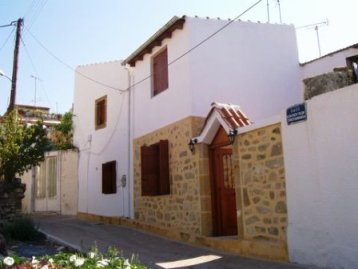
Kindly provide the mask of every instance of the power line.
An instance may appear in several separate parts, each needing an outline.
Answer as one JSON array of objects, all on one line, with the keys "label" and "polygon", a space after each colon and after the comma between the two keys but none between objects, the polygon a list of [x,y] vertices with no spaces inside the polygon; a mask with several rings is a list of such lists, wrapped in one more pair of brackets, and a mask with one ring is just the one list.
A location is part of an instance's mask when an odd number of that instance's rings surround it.
[{"label": "power line", "polygon": [[[73,71],[79,75],[95,83],[100,85],[120,92],[124,92],[129,90],[134,87],[142,83],[148,79],[152,77],[152,73],[125,89],[121,89],[113,87],[102,82],[96,80],[78,71],[62,60],[53,53],[47,48],[30,32],[28,28],[25,27],[26,30],[39,45],[50,55],[60,63],[69,69]],[[196,45],[187,51],[170,62],[168,65],[169,66],[173,64],[199,47],[219,33],[237,20],[253,8],[259,4],[263,0],[259,0],[252,5],[237,16],[232,20],[228,22],[216,31],[204,39]]]},{"label": "power line", "polygon": [[[232,20],[231,20],[224,25],[216,31],[204,39],[196,45],[187,51],[170,62],[168,65],[169,66],[180,60],[182,58],[190,53],[212,38],[227,27],[233,23],[253,8],[259,4],[263,0],[259,0],[237,16]],[[133,87],[139,84],[152,77],[152,73],[151,72],[148,76],[135,83],[129,87],[128,86],[128,90],[132,87]]]},{"label": "power line", "polygon": [[122,92],[126,91],[127,89],[124,90],[111,86],[99,81],[92,78],[78,71],[68,64],[62,60],[53,53],[46,47],[31,33],[27,27],[25,27],[25,29],[38,44],[51,56],[60,63],[72,71],[85,78],[97,84],[117,91]]},{"label": "power line", "polygon": [[0,51],[3,49],[9,40],[12,34],[14,33],[15,29],[14,27],[8,36],[5,41],[0,48]]}]

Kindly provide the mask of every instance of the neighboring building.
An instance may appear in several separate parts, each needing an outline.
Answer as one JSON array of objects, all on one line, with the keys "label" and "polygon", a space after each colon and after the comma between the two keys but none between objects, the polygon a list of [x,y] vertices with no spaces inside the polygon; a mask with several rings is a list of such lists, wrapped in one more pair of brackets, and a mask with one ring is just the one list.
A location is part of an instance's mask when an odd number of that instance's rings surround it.
[{"label": "neighboring building", "polygon": [[50,108],[44,107],[35,106],[27,105],[20,105],[16,104],[14,108],[17,113],[21,118],[21,119],[24,123],[33,124],[37,122],[39,120],[43,120],[43,124],[48,127],[51,127],[55,125],[60,123],[61,119],[61,114],[51,113],[50,112]]},{"label": "neighboring building", "polygon": [[[259,256],[285,260],[285,233],[277,230],[280,225],[285,227],[285,220],[269,233],[243,230],[243,217],[236,224],[223,227],[222,212],[218,214],[220,199],[212,203],[211,195],[216,192],[209,177],[216,177],[210,169],[208,154],[211,148],[229,147],[227,156],[231,156],[232,147],[226,136],[233,130],[225,125],[225,116],[211,118],[227,106],[241,115],[245,112],[249,119],[244,116],[245,126],[250,122],[256,122],[278,114],[289,105],[302,101],[301,70],[299,63],[294,26],[184,17],[174,17],[137,50],[123,62],[112,62],[78,67],[76,71],[74,103],[75,128],[74,141],[80,152],[79,163],[79,215],[85,217],[129,217],[149,226],[187,236],[206,236],[237,235],[246,242],[264,237],[279,243],[278,251],[268,254],[267,247]],[[211,129],[202,144],[194,146],[195,152],[191,152],[187,142],[200,135],[206,128]],[[235,219],[240,209],[232,209],[228,219]],[[199,46],[198,44],[217,31],[215,35]],[[213,101],[224,103],[214,105],[210,108]],[[223,104],[240,104],[240,109],[232,105]],[[252,248],[246,252],[254,256]],[[282,171],[276,175],[282,180]],[[253,219],[259,213],[252,212]],[[273,200],[272,207],[279,200]]]}]

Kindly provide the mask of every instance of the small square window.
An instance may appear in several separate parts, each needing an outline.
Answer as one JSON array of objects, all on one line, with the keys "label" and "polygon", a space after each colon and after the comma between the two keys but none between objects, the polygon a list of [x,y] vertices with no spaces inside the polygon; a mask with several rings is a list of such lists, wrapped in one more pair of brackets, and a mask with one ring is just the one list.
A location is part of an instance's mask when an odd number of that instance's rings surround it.
[{"label": "small square window", "polygon": [[116,185],[116,161],[110,161],[112,162],[103,163],[102,166],[102,193],[105,194],[112,194],[116,193],[117,190]]},{"label": "small square window", "polygon": [[95,127],[96,131],[98,129],[104,128],[106,127],[107,115],[107,96],[105,96],[100,98],[95,101]]},{"label": "small square window", "polygon": [[153,96],[154,96],[167,89],[169,85],[168,78],[168,57],[167,48],[165,48],[152,58],[152,78],[153,92]]}]

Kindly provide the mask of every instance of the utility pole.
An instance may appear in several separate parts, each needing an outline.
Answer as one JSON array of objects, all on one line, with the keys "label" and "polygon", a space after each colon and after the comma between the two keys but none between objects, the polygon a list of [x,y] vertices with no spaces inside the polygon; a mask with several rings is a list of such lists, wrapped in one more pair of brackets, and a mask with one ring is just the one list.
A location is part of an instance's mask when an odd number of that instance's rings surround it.
[{"label": "utility pole", "polygon": [[16,95],[17,78],[18,66],[19,46],[20,48],[21,32],[23,23],[23,19],[19,18],[17,21],[16,26],[16,35],[14,53],[13,67],[12,80],[11,90],[10,97],[10,101],[9,106],[7,112],[11,112],[14,108],[15,107]]}]

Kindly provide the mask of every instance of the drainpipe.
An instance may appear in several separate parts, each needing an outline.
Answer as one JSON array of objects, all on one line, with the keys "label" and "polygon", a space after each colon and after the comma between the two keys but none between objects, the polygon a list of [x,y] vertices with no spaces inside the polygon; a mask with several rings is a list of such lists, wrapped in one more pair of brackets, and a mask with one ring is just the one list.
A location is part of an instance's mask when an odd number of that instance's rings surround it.
[{"label": "drainpipe", "polygon": [[129,218],[133,218],[133,210],[132,206],[133,206],[131,193],[132,189],[132,158],[133,154],[132,153],[132,95],[132,75],[132,68],[128,65],[127,64],[126,69],[128,73],[128,169],[128,177],[127,181],[128,195],[128,216]]}]

